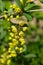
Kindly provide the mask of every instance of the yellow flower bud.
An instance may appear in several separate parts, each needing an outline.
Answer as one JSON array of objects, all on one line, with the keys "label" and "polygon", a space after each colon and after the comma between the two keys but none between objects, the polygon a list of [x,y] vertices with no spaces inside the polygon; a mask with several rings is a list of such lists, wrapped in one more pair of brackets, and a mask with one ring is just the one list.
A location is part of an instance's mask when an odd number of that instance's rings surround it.
[{"label": "yellow flower bud", "polygon": [[5,62],[5,60],[4,59],[0,59],[2,64],[6,63]]},{"label": "yellow flower bud", "polygon": [[27,0],[27,2],[31,2],[33,0]]},{"label": "yellow flower bud", "polygon": [[8,51],[8,52],[12,52],[11,51],[12,48],[9,48]]},{"label": "yellow flower bud", "polygon": [[15,32],[13,33],[17,32],[17,29],[16,28],[11,30],[13,31],[11,32]]},{"label": "yellow flower bud", "polygon": [[14,6],[10,5],[10,9],[11,8]]},{"label": "yellow flower bud", "polygon": [[13,44],[17,45],[18,44],[18,40],[14,39],[12,39]]},{"label": "yellow flower bud", "polygon": [[11,45],[12,47],[12,43],[8,43],[10,47]]},{"label": "yellow flower bud", "polygon": [[19,15],[18,16],[17,14],[16,19],[19,19]]},{"label": "yellow flower bud", "polygon": [[9,17],[8,19],[7,17],[7,21],[10,21]]},{"label": "yellow flower bud", "polygon": [[26,31],[28,28],[27,27],[23,27],[23,31]]},{"label": "yellow flower bud", "polygon": [[17,28],[15,26],[11,26],[12,30],[12,32],[17,32]]},{"label": "yellow flower bud", "polygon": [[23,41],[22,40],[21,45],[23,45],[27,42]]},{"label": "yellow flower bud", "polygon": [[7,19],[7,15],[5,13],[4,18]]},{"label": "yellow flower bud", "polygon": [[11,57],[16,57],[18,55],[16,54],[11,54]]},{"label": "yellow flower bud", "polygon": [[14,37],[14,33],[11,32],[10,35],[12,37]]},{"label": "yellow flower bud", "polygon": [[19,24],[21,26],[25,25],[24,24],[24,21],[20,21]]},{"label": "yellow flower bud", "polygon": [[23,36],[24,35],[23,31],[20,31],[19,34],[19,36]]},{"label": "yellow flower bud", "polygon": [[14,10],[17,6],[16,4],[13,4],[13,5]]},{"label": "yellow flower bud", "polygon": [[8,61],[7,59],[7,65],[9,65],[11,62],[10,58]]},{"label": "yellow flower bud", "polygon": [[21,42],[26,41],[22,38],[20,38],[19,41]]},{"label": "yellow flower bud", "polygon": [[10,55],[12,56],[10,57],[16,57],[17,55],[15,51],[12,51]]},{"label": "yellow flower bud", "polygon": [[11,15],[10,17],[12,20],[13,16],[13,15]]},{"label": "yellow flower bud", "polygon": [[23,50],[22,46],[20,49],[19,47],[19,51],[21,54]]},{"label": "yellow flower bud", "polygon": [[14,48],[17,50],[20,48],[16,47]]},{"label": "yellow flower bud", "polygon": [[23,0],[21,0],[20,1],[23,5]]},{"label": "yellow flower bud", "polygon": [[5,14],[7,11],[4,11]]},{"label": "yellow flower bud", "polygon": [[13,39],[11,38],[13,37],[9,37],[9,40]]},{"label": "yellow flower bud", "polygon": [[18,7],[19,8],[15,8],[15,12],[18,13],[22,12],[20,11],[22,10]]},{"label": "yellow flower bud", "polygon": [[19,39],[19,36],[15,36],[15,39]]}]

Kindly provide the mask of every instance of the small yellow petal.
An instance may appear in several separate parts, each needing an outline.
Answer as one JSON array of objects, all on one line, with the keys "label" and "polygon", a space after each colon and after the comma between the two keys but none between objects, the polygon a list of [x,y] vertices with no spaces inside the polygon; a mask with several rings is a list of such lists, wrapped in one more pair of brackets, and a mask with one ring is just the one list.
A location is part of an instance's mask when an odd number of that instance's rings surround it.
[{"label": "small yellow petal", "polygon": [[26,31],[28,28],[27,27],[23,27],[23,31]]},{"label": "small yellow petal", "polygon": [[8,21],[10,21],[9,17],[7,20]]}]

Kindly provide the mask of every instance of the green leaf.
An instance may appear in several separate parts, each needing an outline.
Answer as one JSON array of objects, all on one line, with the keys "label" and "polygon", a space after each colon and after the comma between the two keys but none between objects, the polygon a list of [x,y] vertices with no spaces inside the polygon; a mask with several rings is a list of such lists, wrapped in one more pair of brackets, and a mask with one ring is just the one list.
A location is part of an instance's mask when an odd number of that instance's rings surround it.
[{"label": "green leaf", "polygon": [[3,21],[4,20],[0,19],[0,26],[3,25]]},{"label": "green leaf", "polygon": [[31,21],[32,19],[31,15],[27,14],[28,13],[23,13],[23,14],[27,19],[27,20]]},{"label": "green leaf", "polygon": [[28,58],[33,58],[37,56],[34,54],[28,54],[23,57]]},{"label": "green leaf", "polygon": [[43,19],[43,12],[34,12],[33,14],[36,18],[41,19]]},{"label": "green leaf", "polygon": [[16,2],[20,8],[21,9],[23,10],[23,6],[20,1],[21,0],[16,0]]},{"label": "green leaf", "polygon": [[23,3],[25,7],[25,5],[27,0],[23,0]]},{"label": "green leaf", "polygon": [[10,5],[11,3],[12,2],[9,1],[5,2],[5,7],[8,11],[10,9]]},{"label": "green leaf", "polygon": [[6,32],[1,25],[0,30],[0,39],[3,39],[5,37],[6,33]]},{"label": "green leaf", "polygon": [[[3,25],[4,29],[8,29],[9,26],[10,28],[10,22],[8,22],[5,20],[3,20]],[[6,24],[7,24],[7,25],[6,26]]]},{"label": "green leaf", "polygon": [[3,11],[4,7],[4,2],[1,0],[0,1],[0,11],[4,12]]},{"label": "green leaf", "polygon": [[23,47],[23,49],[24,47],[23,52],[26,52],[27,48],[25,44]]},{"label": "green leaf", "polygon": [[4,41],[4,42],[8,42],[9,38],[8,32],[5,36]]},{"label": "green leaf", "polygon": [[32,4],[28,3],[26,7],[23,9],[26,11],[35,6],[35,4],[33,2]]}]

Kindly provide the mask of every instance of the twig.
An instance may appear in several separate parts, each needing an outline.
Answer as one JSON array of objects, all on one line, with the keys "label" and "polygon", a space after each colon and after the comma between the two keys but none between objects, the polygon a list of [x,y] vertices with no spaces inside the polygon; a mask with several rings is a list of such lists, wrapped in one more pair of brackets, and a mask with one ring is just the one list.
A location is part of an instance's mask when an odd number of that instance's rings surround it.
[{"label": "twig", "polygon": [[0,16],[0,19],[4,17],[5,16]]},{"label": "twig", "polygon": [[43,9],[37,9],[35,10],[31,10],[26,12],[43,12]]}]

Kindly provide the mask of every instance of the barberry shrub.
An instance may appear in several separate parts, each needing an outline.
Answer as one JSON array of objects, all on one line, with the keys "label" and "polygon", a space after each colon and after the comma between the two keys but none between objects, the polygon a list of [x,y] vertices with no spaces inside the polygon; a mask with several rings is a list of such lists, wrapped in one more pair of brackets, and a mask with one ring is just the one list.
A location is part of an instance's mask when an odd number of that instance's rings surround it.
[{"label": "barberry shrub", "polygon": [[32,0],[34,1],[30,0],[15,0],[13,4],[13,1],[11,0],[6,0],[8,1],[4,0],[0,0],[0,65],[27,65],[25,64],[30,65],[43,65],[43,5],[42,7],[43,3],[42,5],[43,1],[42,0],[38,1],[37,2],[41,3],[40,4],[40,5],[36,5],[37,3],[36,2],[36,1]]}]

